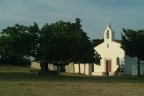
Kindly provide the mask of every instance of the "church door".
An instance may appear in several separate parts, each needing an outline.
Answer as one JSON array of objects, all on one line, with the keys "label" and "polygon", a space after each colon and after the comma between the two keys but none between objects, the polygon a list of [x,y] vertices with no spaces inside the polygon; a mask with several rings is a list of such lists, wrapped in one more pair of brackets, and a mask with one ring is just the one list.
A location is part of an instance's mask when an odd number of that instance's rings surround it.
[{"label": "church door", "polygon": [[111,72],[111,60],[106,60],[106,75],[109,75],[109,72]]}]

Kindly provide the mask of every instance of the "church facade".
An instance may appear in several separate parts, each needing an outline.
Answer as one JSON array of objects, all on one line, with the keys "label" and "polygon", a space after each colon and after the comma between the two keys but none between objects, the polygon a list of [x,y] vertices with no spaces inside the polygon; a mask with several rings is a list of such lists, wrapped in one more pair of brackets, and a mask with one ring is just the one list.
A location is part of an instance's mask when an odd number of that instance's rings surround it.
[{"label": "church facade", "polygon": [[[115,33],[112,29],[110,24],[108,24],[106,30],[104,32],[104,42],[100,44],[94,48],[101,56],[101,60],[100,60],[99,64],[93,64],[92,67],[92,75],[102,76],[105,75],[115,75],[118,69],[120,68],[120,70],[121,74],[128,75],[137,75],[138,71],[137,70],[137,58],[134,57],[132,58],[126,55],[124,50],[119,46],[121,46],[121,42],[120,40],[116,40],[115,37]],[[141,75],[144,75],[144,64],[141,64]]]}]

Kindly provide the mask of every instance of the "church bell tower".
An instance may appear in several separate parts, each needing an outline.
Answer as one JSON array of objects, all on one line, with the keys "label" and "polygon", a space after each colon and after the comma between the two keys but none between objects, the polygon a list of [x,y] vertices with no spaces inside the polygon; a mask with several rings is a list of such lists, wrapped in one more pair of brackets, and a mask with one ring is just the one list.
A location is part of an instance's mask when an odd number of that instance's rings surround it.
[{"label": "church bell tower", "polygon": [[110,23],[108,23],[107,27],[104,33],[104,42],[108,42],[116,40],[115,39],[115,33],[112,29]]}]

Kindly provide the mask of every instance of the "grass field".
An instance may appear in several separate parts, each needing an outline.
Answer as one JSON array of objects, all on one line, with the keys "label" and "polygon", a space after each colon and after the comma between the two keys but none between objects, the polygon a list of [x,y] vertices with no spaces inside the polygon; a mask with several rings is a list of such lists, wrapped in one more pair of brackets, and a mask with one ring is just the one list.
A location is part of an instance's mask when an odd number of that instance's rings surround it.
[{"label": "grass field", "polygon": [[114,76],[108,77],[101,77],[89,76],[74,74],[68,74],[62,73],[60,77],[49,75],[42,76],[31,74],[30,76],[29,71],[29,70],[33,70],[29,68],[16,67],[14,66],[0,66],[0,96],[144,96],[144,77],[142,76],[139,77],[135,76],[118,76],[112,77]]}]

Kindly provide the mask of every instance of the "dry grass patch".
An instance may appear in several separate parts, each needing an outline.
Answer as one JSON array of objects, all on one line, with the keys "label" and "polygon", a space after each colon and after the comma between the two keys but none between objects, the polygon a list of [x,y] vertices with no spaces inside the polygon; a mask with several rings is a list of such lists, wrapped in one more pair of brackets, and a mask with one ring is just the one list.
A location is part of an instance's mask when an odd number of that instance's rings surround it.
[{"label": "dry grass patch", "polygon": [[27,82],[23,81],[16,82],[12,81],[10,82],[0,81],[0,96],[15,96],[16,94],[19,96],[143,96],[144,92],[144,84],[135,83],[137,84],[131,83],[97,83],[95,82],[96,83],[81,82],[83,83],[77,82],[54,82],[36,81],[31,81]]},{"label": "dry grass patch", "polygon": [[87,76],[76,74],[61,74],[61,76],[60,77],[45,75],[46,76],[41,76],[37,75],[37,76],[30,75],[28,74],[29,70],[32,70],[30,68],[12,67],[0,67],[0,96],[47,96],[144,96],[144,78],[143,76],[139,77],[135,76],[131,76],[111,77],[103,77]]}]

